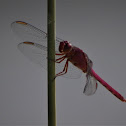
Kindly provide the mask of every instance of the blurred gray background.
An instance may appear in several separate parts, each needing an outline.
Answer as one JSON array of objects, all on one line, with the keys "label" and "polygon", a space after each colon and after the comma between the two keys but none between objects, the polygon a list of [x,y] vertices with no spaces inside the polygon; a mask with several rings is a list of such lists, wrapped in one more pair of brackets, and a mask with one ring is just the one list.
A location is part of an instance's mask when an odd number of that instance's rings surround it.
[{"label": "blurred gray background", "polygon": [[[23,42],[11,30],[10,24],[14,21],[19,20],[27,22],[47,32],[47,5],[46,0],[0,0],[0,16],[1,14],[0,23],[0,70],[0,125],[47,125],[47,72],[43,69],[34,64],[21,54],[21,53],[17,48],[18,43]],[[57,6],[56,10],[57,14],[56,19],[57,36],[63,39],[71,41],[75,45],[83,49],[94,63],[93,69],[106,81],[126,98],[126,27],[126,0],[57,0]],[[58,125],[126,125],[126,103],[121,102],[100,84],[98,84],[97,92],[92,96],[84,96],[83,91],[86,79],[84,73],[80,79],[67,79],[62,77],[56,78],[56,89],[57,121]]]}]

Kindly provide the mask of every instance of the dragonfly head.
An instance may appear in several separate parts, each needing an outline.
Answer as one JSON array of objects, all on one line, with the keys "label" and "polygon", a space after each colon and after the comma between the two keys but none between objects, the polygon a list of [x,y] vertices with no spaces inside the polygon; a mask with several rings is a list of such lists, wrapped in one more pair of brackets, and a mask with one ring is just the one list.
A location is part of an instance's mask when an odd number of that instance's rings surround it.
[{"label": "dragonfly head", "polygon": [[65,53],[69,53],[72,49],[72,46],[70,42],[66,41],[62,41],[64,42],[60,42],[59,48],[59,52],[62,53],[67,54]]}]

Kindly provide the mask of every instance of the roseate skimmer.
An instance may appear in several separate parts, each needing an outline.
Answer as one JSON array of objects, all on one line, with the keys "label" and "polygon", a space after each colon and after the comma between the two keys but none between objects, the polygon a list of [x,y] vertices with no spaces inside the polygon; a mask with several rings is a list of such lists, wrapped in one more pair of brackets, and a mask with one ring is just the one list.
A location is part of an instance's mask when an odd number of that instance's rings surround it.
[{"label": "roseate skimmer", "polygon": [[[98,81],[107,89],[114,95],[119,99],[124,102],[126,102],[126,101],[120,93],[119,93],[108,84],[100,77],[98,76],[92,68],[93,63],[92,62],[89,58],[86,53],[81,50],[81,49],[77,47],[72,45],[70,42],[63,40],[59,38],[56,38],[56,61],[55,59],[56,65],[57,63],[56,69],[59,70],[55,77],[59,76],[63,75],[62,76],[70,78],[78,78],[81,76],[82,72],[86,73],[86,77],[87,79],[86,84],[84,88],[84,94],[88,95],[92,95],[96,92],[97,86],[97,81]],[[32,61],[35,63],[39,64],[41,66],[46,69],[47,65],[46,66],[47,56],[47,34],[43,31],[27,23],[20,21],[16,21],[11,24],[11,26],[13,31],[19,36],[25,40],[26,41],[19,44],[18,45],[18,49],[27,57]]]}]

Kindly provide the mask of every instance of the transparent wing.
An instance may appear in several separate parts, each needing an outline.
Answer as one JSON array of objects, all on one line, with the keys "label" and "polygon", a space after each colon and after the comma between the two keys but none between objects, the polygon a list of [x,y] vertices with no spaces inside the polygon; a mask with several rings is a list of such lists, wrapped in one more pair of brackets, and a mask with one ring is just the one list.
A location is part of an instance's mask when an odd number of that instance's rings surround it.
[{"label": "transparent wing", "polygon": [[89,75],[87,77],[86,85],[85,85],[83,93],[86,95],[92,95],[96,92],[97,88],[97,82],[95,78],[93,76]]},{"label": "transparent wing", "polygon": [[[18,49],[31,61],[37,64],[45,69],[47,69],[47,47],[44,46],[37,43],[29,42],[23,42],[19,44],[18,45]],[[69,63],[68,72],[64,75],[63,76],[63,77],[70,78],[79,78],[81,76],[82,72],[82,70],[81,72],[78,68],[74,67],[71,63]],[[62,71],[64,67],[66,60],[66,58],[64,61],[60,63],[56,63],[56,73],[58,73]],[[56,56],[56,58],[61,58],[58,56]]]},{"label": "transparent wing", "polygon": [[[12,23],[11,26],[12,29],[14,33],[20,37],[23,41],[27,41],[34,42],[40,44],[41,44],[46,47],[47,47],[47,33],[33,26],[32,25],[25,22],[20,21],[16,21]],[[56,38],[56,43],[55,41],[56,45],[56,51],[58,51],[59,43],[59,42],[63,41],[62,39],[58,38]]]},{"label": "transparent wing", "polygon": [[19,44],[18,43],[18,48],[24,55],[25,56],[34,63],[35,63],[41,66],[46,69],[47,69],[47,64],[46,66],[47,62],[47,48],[46,47],[36,43],[30,42],[23,42]]}]

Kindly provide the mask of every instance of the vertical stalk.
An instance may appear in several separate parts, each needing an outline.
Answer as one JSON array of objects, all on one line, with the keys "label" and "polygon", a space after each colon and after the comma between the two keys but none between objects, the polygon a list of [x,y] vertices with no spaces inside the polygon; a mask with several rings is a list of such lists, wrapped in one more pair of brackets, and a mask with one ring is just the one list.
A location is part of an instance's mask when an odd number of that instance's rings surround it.
[{"label": "vertical stalk", "polygon": [[55,74],[55,62],[51,61],[54,60],[55,60],[55,38],[56,34],[55,29],[55,7],[56,1],[54,0],[48,0],[48,15],[47,20],[48,26],[47,30],[48,28],[48,46],[47,44],[48,48],[48,126],[56,126],[56,103],[55,88],[55,78],[54,80]]}]

